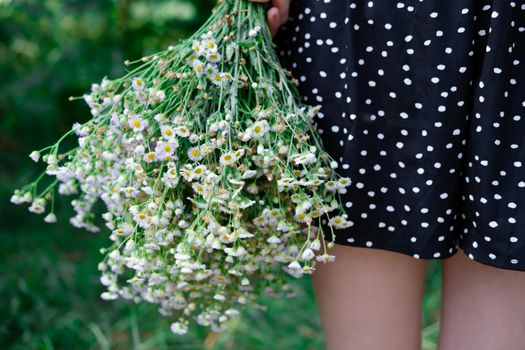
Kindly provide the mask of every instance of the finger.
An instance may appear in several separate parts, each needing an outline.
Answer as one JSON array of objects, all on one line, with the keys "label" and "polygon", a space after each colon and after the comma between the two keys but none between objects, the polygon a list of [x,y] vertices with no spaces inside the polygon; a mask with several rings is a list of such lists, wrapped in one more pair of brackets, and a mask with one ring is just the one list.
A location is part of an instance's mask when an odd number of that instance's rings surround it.
[{"label": "finger", "polygon": [[278,8],[280,15],[280,23],[281,25],[285,23],[288,19],[289,13],[289,0],[273,0],[273,6]]},{"label": "finger", "polygon": [[267,15],[267,19],[272,35],[276,34],[281,24],[280,12],[279,12],[278,8],[274,7],[273,7],[268,11]]}]

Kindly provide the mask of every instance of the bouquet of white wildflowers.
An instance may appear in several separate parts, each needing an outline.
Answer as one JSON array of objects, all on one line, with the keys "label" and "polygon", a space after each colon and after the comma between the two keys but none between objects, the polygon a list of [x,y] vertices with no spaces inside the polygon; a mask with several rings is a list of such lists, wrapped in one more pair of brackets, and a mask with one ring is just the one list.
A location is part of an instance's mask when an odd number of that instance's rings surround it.
[{"label": "bouquet of white wildflowers", "polygon": [[[11,199],[15,204],[30,203],[29,211],[45,215],[46,222],[55,222],[54,204],[56,193],[76,196],[72,202],[76,215],[69,220],[74,226],[96,232],[94,205],[100,198],[108,210],[101,215],[110,231],[111,246],[102,251],[104,257],[99,266],[102,284],[108,288],[101,297],[108,300],[120,298],[157,304],[162,315],[173,317],[172,332],[186,333],[190,319],[217,332],[223,331],[228,320],[238,314],[245,304],[257,304],[259,295],[266,294],[289,296],[291,290],[286,277],[313,273],[316,262],[329,262],[335,258],[326,252],[332,241],[325,241],[321,223],[325,223],[334,239],[334,230],[349,226],[339,195],[345,192],[351,180],[336,174],[337,164],[324,150],[313,121],[318,109],[301,105],[294,79],[281,66],[274,50],[263,6],[242,0],[225,0],[218,4],[209,20],[193,36],[166,50],[126,64],[132,68],[125,77],[92,85],[91,93],[83,96],[93,116],[86,124],[77,124],[55,144],[29,155],[36,161],[43,160],[47,165],[45,172],[32,183],[16,191]],[[59,150],[61,141],[73,134],[78,138],[78,148]],[[42,181],[46,174],[52,177],[51,185],[42,186]]]}]

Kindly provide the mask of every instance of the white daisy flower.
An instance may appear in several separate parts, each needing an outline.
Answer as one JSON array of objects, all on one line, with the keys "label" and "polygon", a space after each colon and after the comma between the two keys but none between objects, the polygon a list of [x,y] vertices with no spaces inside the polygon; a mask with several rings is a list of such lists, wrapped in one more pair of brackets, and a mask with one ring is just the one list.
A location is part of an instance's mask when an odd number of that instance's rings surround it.
[{"label": "white daisy flower", "polygon": [[230,165],[234,164],[237,160],[237,159],[233,153],[229,152],[225,154],[223,154],[220,158],[220,164],[223,165]]},{"label": "white daisy flower", "polygon": [[34,200],[31,205],[28,209],[31,212],[36,214],[40,214],[44,213],[45,209],[45,205],[46,203],[45,199],[39,198],[38,198]]},{"label": "white daisy flower", "polygon": [[312,249],[308,248],[306,248],[303,252],[301,256],[302,259],[305,260],[310,260],[314,258],[315,256],[315,254]]},{"label": "white daisy flower", "polygon": [[181,137],[188,137],[190,135],[190,131],[187,127],[183,126],[179,126],[175,128],[175,130],[176,134]]},{"label": "white daisy flower", "polygon": [[172,126],[168,125],[162,125],[160,129],[161,129],[161,133],[163,137],[167,140],[172,140],[176,135],[175,129]]},{"label": "white daisy flower", "polygon": [[136,132],[140,132],[144,130],[148,125],[148,124],[149,123],[138,116],[133,114],[128,116],[128,123],[129,127],[133,129]]},{"label": "white daisy flower", "polygon": [[252,178],[256,176],[257,172],[256,170],[248,170],[244,172],[241,177],[243,179],[248,179]]},{"label": "white daisy flower", "polygon": [[138,91],[142,91],[145,89],[145,85],[146,85],[143,79],[139,77],[135,77],[134,79],[133,77],[132,84],[133,88]]},{"label": "white daisy flower", "polygon": [[176,322],[172,324],[170,328],[173,333],[181,335],[186,334],[188,331],[188,326],[180,322]]},{"label": "white daisy flower", "polygon": [[263,216],[259,216],[253,219],[254,224],[261,227],[261,226],[265,226],[268,222],[268,220]]},{"label": "white daisy flower", "polygon": [[272,86],[268,83],[264,82],[264,83],[259,84],[259,87],[263,90],[267,92],[268,94],[272,94],[274,90],[273,86]]},{"label": "white daisy flower", "polygon": [[207,59],[209,62],[216,63],[217,63],[221,61],[221,55],[217,52],[211,52],[207,55]]},{"label": "white daisy flower", "polygon": [[250,129],[252,138],[256,139],[261,137],[267,132],[268,128],[268,121],[264,120],[262,120],[254,123]]},{"label": "white daisy flower", "polygon": [[336,182],[332,180],[325,182],[325,188],[329,191],[336,191],[338,187]]},{"label": "white daisy flower", "polygon": [[211,74],[210,79],[213,84],[217,86],[223,86],[225,82],[225,81],[223,78],[223,74],[218,72],[216,73]]},{"label": "white daisy flower", "polygon": [[158,142],[155,149],[155,152],[160,160],[171,160],[174,153],[177,147],[178,147],[178,143],[174,140],[170,142]]},{"label": "white daisy flower", "polygon": [[198,59],[195,59],[192,64],[195,72],[198,77],[202,76],[205,70],[205,67],[203,62]]},{"label": "white daisy flower", "polygon": [[138,213],[134,215],[134,219],[137,224],[143,228],[147,228],[152,224],[152,220],[150,216],[145,213],[141,212],[138,212]]},{"label": "white daisy flower", "polygon": [[337,228],[343,228],[347,223],[346,219],[340,216],[336,216],[332,218],[331,218],[328,223],[329,226],[333,226]]},{"label": "white daisy flower", "polygon": [[55,223],[57,222],[57,218],[55,214],[53,213],[51,213],[47,215],[44,219],[45,222],[48,223]]},{"label": "white daisy flower", "polygon": [[204,48],[204,46],[200,41],[196,40],[192,42],[192,48],[198,56],[204,53],[205,46]]},{"label": "white daisy flower", "polygon": [[156,152],[149,152],[145,154],[144,154],[143,158],[146,163],[151,163],[158,160],[158,157]]},{"label": "white daisy flower", "polygon": [[336,258],[334,255],[330,255],[326,253],[325,254],[317,256],[316,255],[316,260],[319,262],[327,263],[335,261],[335,257]]},{"label": "white daisy flower", "polygon": [[189,148],[187,153],[189,158],[193,161],[198,161],[202,160],[203,156],[200,147],[196,146],[194,147]]},{"label": "white daisy flower", "polygon": [[310,152],[307,152],[302,154],[294,156],[294,162],[296,165],[305,164],[309,164],[317,162],[316,161],[316,155]]},{"label": "white daisy flower", "polygon": [[200,165],[196,167],[191,171],[191,176],[196,179],[200,179],[203,176],[207,169],[206,165]]},{"label": "white daisy flower", "polygon": [[288,266],[288,268],[292,269],[293,270],[300,270],[301,268],[301,266],[298,261],[295,260],[291,262]]},{"label": "white daisy flower", "polygon": [[160,103],[165,100],[166,96],[164,92],[164,91],[158,89],[152,88],[150,88],[149,91],[149,98],[152,104],[155,105]]},{"label": "white daisy flower", "polygon": [[202,43],[208,53],[212,53],[217,51],[217,46],[216,42],[212,39],[210,39],[203,41],[203,43]]},{"label": "white daisy flower", "polygon": [[275,235],[273,235],[267,239],[266,242],[270,243],[271,244],[276,244],[281,243],[281,239],[280,239]]},{"label": "white daisy flower", "polygon": [[123,191],[126,197],[131,198],[135,198],[139,193],[138,189],[134,186],[128,186],[124,188]]},{"label": "white daisy flower", "polygon": [[195,192],[201,195],[205,195],[206,194],[206,190],[204,186],[200,183],[193,183],[192,187]]},{"label": "white daisy flower", "polygon": [[120,227],[112,231],[113,233],[114,234],[118,236],[128,236],[132,231],[133,233],[133,226],[127,222]]},{"label": "white daisy flower", "polygon": [[38,162],[40,158],[40,152],[36,151],[33,151],[29,156],[34,162]]}]

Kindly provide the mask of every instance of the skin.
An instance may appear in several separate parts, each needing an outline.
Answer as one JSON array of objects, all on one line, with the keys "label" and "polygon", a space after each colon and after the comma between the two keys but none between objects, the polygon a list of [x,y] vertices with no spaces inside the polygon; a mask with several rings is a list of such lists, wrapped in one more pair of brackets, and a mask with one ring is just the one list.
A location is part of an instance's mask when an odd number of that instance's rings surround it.
[{"label": "skin", "polygon": [[[288,20],[289,12],[290,0],[271,0],[272,5],[267,14],[267,19],[272,35],[276,34],[280,26],[284,24]],[[255,2],[271,2],[268,0],[249,0]]]},{"label": "skin", "polygon": [[[418,260],[404,254],[378,249],[336,245],[330,252],[336,256],[335,262],[319,265],[313,276],[314,289],[326,340],[326,350],[373,350],[377,349],[400,350],[421,350],[421,307],[427,261],[423,259]],[[471,260],[460,249],[454,256],[442,260],[442,302],[438,350],[523,350],[525,342],[525,272],[500,269]]]},{"label": "skin", "polygon": [[[313,275],[314,289],[326,340],[326,350],[421,350],[421,309],[427,262],[404,254],[378,249],[336,245],[330,251],[336,258],[335,262],[317,265],[317,270]],[[522,350],[525,345],[525,272],[500,269],[471,260],[460,250],[452,257],[442,260],[442,304],[438,350]],[[267,18],[272,34],[276,34],[280,26],[288,20],[290,0],[273,0]]]},{"label": "skin", "polygon": [[326,350],[421,350],[421,307],[426,267],[426,260],[417,260],[409,256],[380,249],[352,247],[335,244],[330,254],[337,256],[334,262],[317,264],[317,271],[312,275],[316,297],[326,341]]}]

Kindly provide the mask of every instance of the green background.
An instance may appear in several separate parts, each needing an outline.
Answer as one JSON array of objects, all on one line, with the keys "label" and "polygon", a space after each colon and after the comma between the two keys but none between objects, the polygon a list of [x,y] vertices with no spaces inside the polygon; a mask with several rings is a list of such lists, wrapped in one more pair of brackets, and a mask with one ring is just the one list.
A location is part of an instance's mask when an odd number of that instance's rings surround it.
[{"label": "green background", "polygon": [[[176,1],[102,0],[79,1],[71,0],[0,0],[0,271],[0,349],[298,349],[323,349],[323,340],[310,278],[293,282],[302,295],[294,300],[267,299],[268,312],[249,308],[223,335],[208,334],[204,328],[193,328],[188,336],[178,338],[169,331],[170,320],[160,317],[154,306],[133,304],[125,301],[107,302],[100,300],[101,287],[98,278],[99,249],[109,243],[106,232],[94,234],[74,229],[66,220],[72,213],[66,201],[58,202],[59,224],[51,225],[43,223],[41,218],[27,212],[26,206],[13,206],[9,201],[12,191],[30,181],[43,169],[27,157],[31,151],[51,144],[75,122],[87,120],[90,116],[87,107],[81,102],[69,102],[67,97],[88,91],[92,82],[99,82],[104,76],[117,77],[125,72],[123,61],[161,50],[195,30],[210,13],[213,0]],[[438,329],[440,298],[440,271],[437,261],[430,261],[425,295],[423,333],[425,350],[434,349]]]}]

